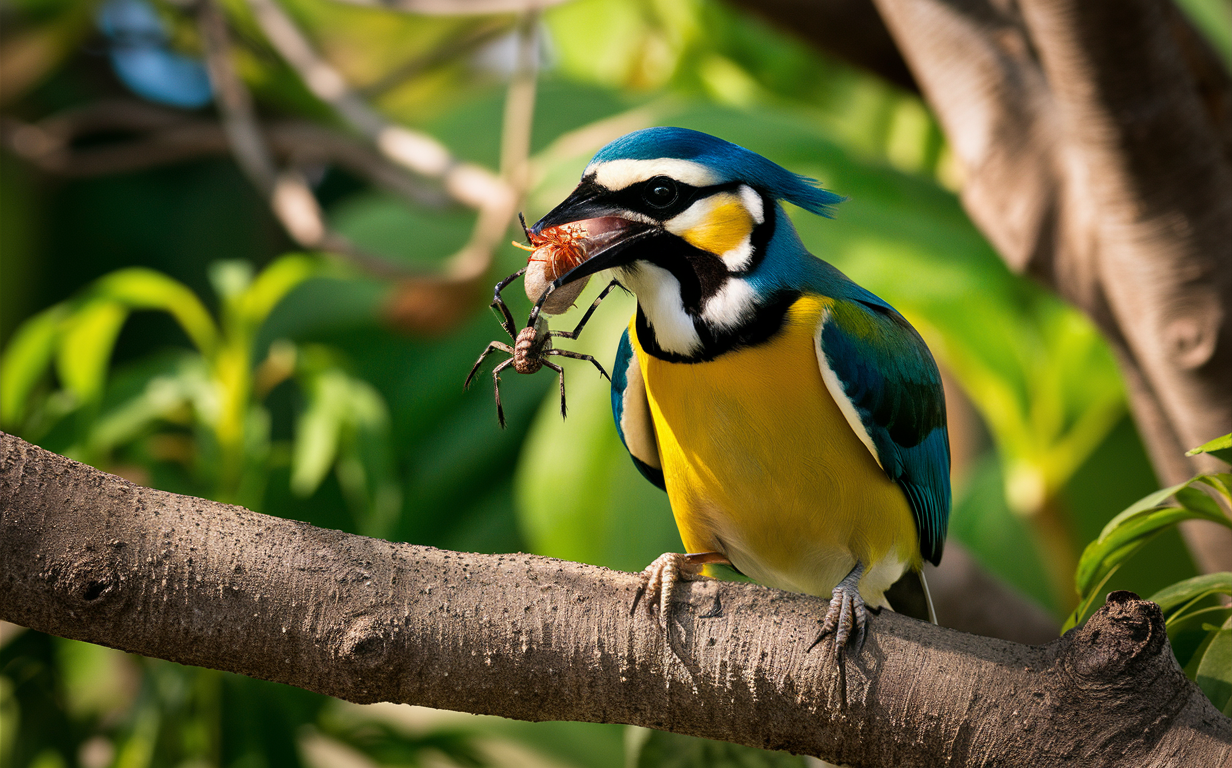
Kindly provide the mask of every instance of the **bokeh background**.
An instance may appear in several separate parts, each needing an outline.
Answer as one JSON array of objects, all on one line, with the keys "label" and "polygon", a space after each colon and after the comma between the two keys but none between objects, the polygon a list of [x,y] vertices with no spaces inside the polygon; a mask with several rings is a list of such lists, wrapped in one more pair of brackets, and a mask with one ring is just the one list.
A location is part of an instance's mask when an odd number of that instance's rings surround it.
[{"label": "bokeh background", "polygon": [[[592,153],[614,137],[648,124],[689,126],[741,144],[850,198],[830,221],[791,211],[808,247],[896,306],[921,330],[946,372],[955,463],[950,540],[1061,621],[1077,604],[1073,574],[1081,550],[1117,512],[1158,486],[1127,411],[1115,362],[1099,335],[1079,312],[1008,268],[964,215],[955,195],[964,179],[934,119],[917,96],[812,49],[736,6],[705,0],[577,0],[529,13],[419,15],[326,0],[77,0],[9,0],[0,10],[0,129],[0,427],[32,442],[149,486],[242,504],[265,513],[400,541],[474,552],[526,551],[635,571],[679,544],[665,496],[638,476],[611,426],[608,386],[586,363],[566,363],[570,417],[561,420],[552,372],[502,379],[508,428],[498,429],[489,375],[464,392],[461,382],[487,342],[505,337],[488,305],[492,283],[525,263],[513,211],[535,220],[569,192]],[[531,724],[388,705],[363,708],[271,683],[153,660],[4,625],[0,641],[0,766],[122,766],[542,765],[596,768],[678,760],[678,764],[797,765],[800,759],[664,737],[633,728],[568,723]],[[1146,595],[1196,572],[1180,537],[1168,530],[1107,583]],[[613,294],[574,347],[609,364],[633,300]],[[1232,11],[1223,0],[1177,2],[1232,67]],[[530,309],[518,281],[505,294],[516,318]],[[553,323],[571,328],[578,310]]]}]

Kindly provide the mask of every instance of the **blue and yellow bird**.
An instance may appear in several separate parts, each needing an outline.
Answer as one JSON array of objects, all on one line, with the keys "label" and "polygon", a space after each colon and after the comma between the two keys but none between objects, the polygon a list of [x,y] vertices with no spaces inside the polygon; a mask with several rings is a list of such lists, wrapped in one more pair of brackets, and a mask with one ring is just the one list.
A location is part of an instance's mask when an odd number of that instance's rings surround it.
[{"label": "blue and yellow bird", "polygon": [[832,597],[820,636],[833,632],[839,652],[850,637],[862,643],[867,605],[886,606],[890,586],[941,558],[950,507],[950,459],[943,388],[937,366],[918,332],[891,306],[806,250],[783,208],[784,201],[824,217],[842,198],[744,148],[700,132],[676,128],[649,128],[619,138],[595,154],[575,191],[531,229],[535,233],[576,221],[603,235],[603,246],[553,284],[554,288],[607,269],[637,296],[637,307],[620,344],[612,376],[612,404],[617,430],[641,474],[666,491],[688,555],[664,554],[642,575],[653,605],[666,615],[675,579],[695,575],[706,563],[727,563],[758,582],[785,590]]}]

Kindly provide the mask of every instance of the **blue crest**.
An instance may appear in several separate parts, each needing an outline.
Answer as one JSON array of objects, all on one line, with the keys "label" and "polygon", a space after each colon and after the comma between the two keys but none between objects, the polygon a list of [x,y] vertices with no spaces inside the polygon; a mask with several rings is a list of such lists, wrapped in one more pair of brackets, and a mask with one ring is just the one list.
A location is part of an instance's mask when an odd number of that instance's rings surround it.
[{"label": "blue crest", "polygon": [[692,161],[707,166],[726,182],[739,181],[819,215],[830,217],[831,207],[847,199],[821,188],[816,180],[789,171],[757,154],[737,145],[698,131],[673,127],[653,127],[630,133],[606,145],[592,159],[592,164],[622,159],[647,160],[666,158]]}]

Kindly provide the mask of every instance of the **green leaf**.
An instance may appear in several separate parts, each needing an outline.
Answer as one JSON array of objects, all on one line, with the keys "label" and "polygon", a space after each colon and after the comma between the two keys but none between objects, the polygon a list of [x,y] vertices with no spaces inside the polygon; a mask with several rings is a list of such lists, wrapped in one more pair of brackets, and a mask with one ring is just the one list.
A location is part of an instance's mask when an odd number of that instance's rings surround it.
[{"label": "green leaf", "polygon": [[210,315],[196,295],[181,283],[159,272],[144,268],[130,268],[117,271],[103,277],[94,286],[94,295],[117,301],[132,309],[153,309],[162,310],[172,315],[201,353],[207,357],[211,355],[217,340],[218,331]]},{"label": "green leaf", "polygon": [[1229,618],[1212,636],[1198,664],[1195,681],[1215,706],[1225,715],[1232,716],[1232,618]]},{"label": "green leaf", "polygon": [[1228,463],[1232,464],[1232,433],[1216,438],[1187,452],[1185,456],[1192,456],[1203,453],[1208,453]]},{"label": "green leaf", "polygon": [[1232,572],[1220,572],[1196,576],[1171,585],[1157,592],[1148,599],[1157,603],[1166,615],[1182,605],[1214,594],[1223,594],[1232,595]]},{"label": "green leaf", "polygon": [[291,487],[298,496],[309,496],[317,489],[335,462],[346,414],[347,383],[344,375],[337,371],[328,371],[313,378],[306,387],[308,404],[298,421],[293,449]]},{"label": "green leaf", "polygon": [[1206,485],[1221,495],[1228,504],[1232,506],[1232,473],[1215,473],[1213,474],[1201,475],[1195,478],[1195,481]]},{"label": "green leaf", "polygon": [[[1179,522],[1194,519],[1205,519],[1221,523],[1214,515],[1196,510],[1179,507],[1156,507],[1139,511],[1128,517],[1119,518],[1118,525],[1111,530],[1107,530],[1084,550],[1076,575],[1076,584],[1080,595],[1086,595],[1094,585],[1112,568],[1118,565],[1135,552],[1151,536]],[[1221,514],[1223,524],[1231,526]]]},{"label": "green leaf", "polygon": [[86,302],[65,321],[56,357],[57,372],[65,389],[74,395],[79,404],[94,403],[102,396],[107,370],[115,341],[129,313],[128,309],[117,302],[105,299],[95,299]]},{"label": "green leaf", "polygon": [[244,318],[255,326],[261,323],[288,292],[305,280],[321,272],[322,266],[318,260],[302,255],[294,254],[281,257],[266,267],[246,289],[239,301],[240,312]]},{"label": "green leaf", "polygon": [[805,768],[805,758],[783,752],[769,751],[746,746],[659,731],[651,730],[641,743],[635,763],[630,762],[638,768]]},{"label": "green leaf", "polygon": [[19,423],[25,414],[29,404],[27,399],[37,383],[47,369],[54,355],[61,324],[68,311],[67,305],[60,304],[52,307],[29,318],[16,329],[0,361],[0,423],[7,428],[12,428]]},{"label": "green leaf", "polygon": [[[1112,519],[1104,528],[1097,539],[1087,546],[1082,555],[1076,575],[1076,583],[1079,594],[1084,595],[1111,568],[1121,562],[1135,550],[1132,545],[1174,524],[1191,519],[1204,519],[1232,528],[1232,523],[1206,495],[1196,491],[1185,493],[1194,482],[1205,482],[1212,478],[1204,475],[1148,495]],[[1186,507],[1160,507],[1160,503],[1172,496],[1178,496]]]}]

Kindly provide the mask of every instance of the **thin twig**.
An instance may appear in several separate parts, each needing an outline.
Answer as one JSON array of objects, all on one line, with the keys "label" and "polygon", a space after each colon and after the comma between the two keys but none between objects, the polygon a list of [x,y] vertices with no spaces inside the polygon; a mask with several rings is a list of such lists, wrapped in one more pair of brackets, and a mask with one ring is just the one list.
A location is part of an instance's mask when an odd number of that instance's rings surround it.
[{"label": "thin twig", "polygon": [[471,52],[509,32],[511,25],[506,21],[501,20],[466,29],[463,33],[424,54],[418,54],[398,65],[372,83],[355,89],[364,98],[370,100],[377,99],[406,82],[426,72]]},{"label": "thin twig", "polygon": [[420,175],[441,180],[448,192],[461,202],[471,207],[482,208],[511,195],[507,185],[490,171],[477,165],[458,161],[444,145],[429,135],[394,124],[366,103],[335,67],[316,53],[307,38],[275,0],[248,0],[248,4],[266,37],[287,63],[295,70],[312,93],[332,107],[343,119],[393,161]]},{"label": "thin twig", "polygon": [[[204,157],[231,154],[231,147],[220,123],[134,101],[117,102],[100,102],[60,113],[36,123],[26,123],[7,117],[0,118],[0,145],[45,172],[73,179],[127,173]],[[369,147],[344,134],[306,121],[284,120],[263,123],[261,131],[276,161],[336,166],[416,204],[438,209],[452,205],[452,199],[391,163]],[[115,133],[132,134],[121,140],[75,146],[79,140]]]},{"label": "thin twig", "polygon": [[407,274],[405,268],[360,249],[340,234],[330,230],[318,202],[302,173],[292,163],[280,170],[276,165],[258,122],[249,93],[231,64],[231,44],[226,21],[213,0],[203,0],[198,9],[198,21],[205,48],[207,64],[215,90],[224,130],[237,162],[258,190],[267,198],[276,217],[296,242],[307,248],[318,248],[337,254],[371,274],[383,277],[398,277]]}]

